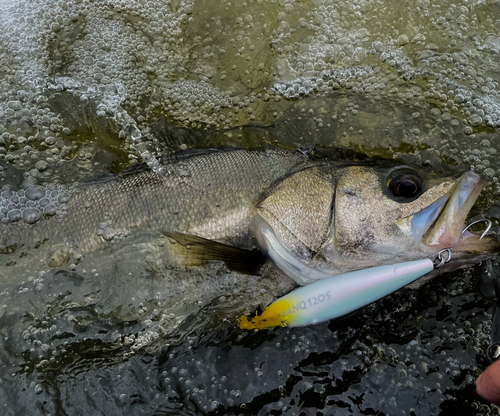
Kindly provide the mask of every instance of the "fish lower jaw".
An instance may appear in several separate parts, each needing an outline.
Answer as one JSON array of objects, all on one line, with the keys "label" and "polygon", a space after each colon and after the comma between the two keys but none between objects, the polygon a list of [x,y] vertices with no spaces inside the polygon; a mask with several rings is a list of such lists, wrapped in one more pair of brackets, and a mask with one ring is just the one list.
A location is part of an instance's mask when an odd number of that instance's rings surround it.
[{"label": "fish lower jaw", "polygon": [[460,238],[447,235],[443,235],[436,241],[430,242],[426,243],[426,242],[423,243],[427,249],[427,251],[436,252],[436,253],[442,250],[447,249],[453,249],[457,244]]},{"label": "fish lower jaw", "polygon": [[454,248],[461,238],[461,231],[464,226],[461,221],[460,223],[451,225],[447,224],[443,224],[439,229],[433,228],[431,235],[427,234],[422,239],[422,244],[430,251],[434,251],[438,252],[444,249]]},{"label": "fish lower jaw", "polygon": [[481,255],[494,255],[500,253],[500,242],[497,236],[487,235],[481,239],[481,234],[475,234],[467,231],[464,235],[459,235],[458,238],[443,238],[432,244],[422,242],[421,246],[421,250],[429,255],[437,255],[441,250],[448,249],[452,249],[453,253],[474,256]]},{"label": "fish lower jaw", "polygon": [[500,241],[498,237],[493,235],[487,235],[482,238],[480,234],[475,234],[467,231],[457,243],[454,248],[454,252],[461,252],[475,254],[487,254],[494,255],[500,253]]},{"label": "fish lower jaw", "polygon": [[414,216],[413,222],[420,226],[420,230],[425,230],[422,235],[422,243],[431,248],[438,251],[445,249],[454,248],[462,238],[462,230],[464,229],[466,219],[470,211],[484,186],[484,183],[478,175],[472,172],[468,172],[461,177],[452,188],[448,195],[441,198],[429,207]]}]

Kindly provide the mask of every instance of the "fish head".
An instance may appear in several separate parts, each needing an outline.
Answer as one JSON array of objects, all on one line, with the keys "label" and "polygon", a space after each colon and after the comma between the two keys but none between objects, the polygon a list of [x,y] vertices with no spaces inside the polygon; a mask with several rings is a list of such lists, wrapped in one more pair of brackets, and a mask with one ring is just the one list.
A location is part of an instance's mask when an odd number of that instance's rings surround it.
[{"label": "fish head", "polygon": [[424,258],[435,259],[441,250],[451,248],[453,252],[451,263],[459,267],[476,262],[500,251],[500,242],[492,234],[484,237],[468,231],[462,234],[467,216],[486,183],[475,172],[468,172],[457,177],[440,177],[424,170],[403,166],[389,168],[374,166],[353,165],[338,168],[325,166],[308,168],[284,180],[258,207],[259,214],[270,227],[284,248],[294,257],[309,266],[334,274],[384,264],[390,264]]},{"label": "fish head", "polygon": [[419,170],[404,166],[388,170],[355,166],[345,168],[336,185],[335,206],[329,238],[321,252],[328,261],[337,263],[358,261],[370,265],[395,261],[404,261],[422,257],[435,258],[441,250],[451,248],[457,260],[467,258],[474,262],[474,258],[484,254],[492,254],[499,251],[500,245],[497,238],[488,235],[481,239],[479,235],[468,232],[462,234],[467,216],[486,183],[476,173],[468,172],[456,178],[443,178]]}]

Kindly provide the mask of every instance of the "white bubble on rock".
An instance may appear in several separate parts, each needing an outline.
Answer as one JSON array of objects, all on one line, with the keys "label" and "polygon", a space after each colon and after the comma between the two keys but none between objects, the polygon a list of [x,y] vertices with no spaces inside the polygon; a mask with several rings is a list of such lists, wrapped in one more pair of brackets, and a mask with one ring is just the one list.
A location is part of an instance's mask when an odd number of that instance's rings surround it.
[{"label": "white bubble on rock", "polygon": [[[181,26],[192,7],[192,1],[184,1],[174,8],[166,1],[147,1],[140,4],[126,1],[118,2],[110,9],[106,3],[91,3],[87,1],[69,4],[48,0],[36,0],[28,4],[21,1],[1,2],[0,7],[0,62],[10,64],[0,66],[0,72],[5,69],[6,74],[0,78],[0,91],[9,91],[8,95],[18,98],[0,102],[0,122],[3,114],[14,119],[24,117],[35,123],[44,125],[47,130],[54,129],[68,133],[69,129],[61,124],[55,114],[51,117],[45,114],[43,108],[51,92],[66,91],[86,101],[95,102],[98,116],[115,118],[120,128],[133,132],[138,129],[134,118],[115,115],[125,111],[121,105],[125,100],[132,104],[151,94],[151,86],[148,77],[152,72],[168,75],[186,60],[182,48],[174,46],[180,42]],[[129,135],[133,145],[147,140],[142,133]],[[154,88],[167,89],[171,83],[165,83],[162,75]],[[133,28],[129,23],[127,15],[140,17]],[[154,156],[145,153],[153,168],[157,168]],[[55,143],[54,139],[47,137],[45,141],[50,145]],[[156,68],[151,68],[150,61],[156,62]],[[156,14],[161,9],[161,19]]]},{"label": "white bubble on rock", "polygon": [[[182,0],[174,4],[163,0],[92,2],[86,0],[66,3],[53,0],[35,0],[29,3],[13,0],[0,4],[0,157],[24,170],[48,174],[48,166],[56,166],[71,154],[72,149],[60,149],[73,129],[53,107],[53,99],[60,94],[69,94],[91,109],[99,119],[112,125],[125,147],[133,147],[156,172],[165,173],[157,156],[162,150],[151,133],[151,116],[157,108],[170,122],[191,128],[229,128],[252,122],[269,123],[286,114],[272,106],[286,107],[284,98],[296,100],[316,94],[335,101],[338,94],[356,94],[370,102],[383,100],[418,107],[420,121],[431,115],[437,123],[448,122],[446,128],[455,128],[472,151],[475,134],[484,126],[496,129],[500,127],[499,30],[487,4],[446,3],[421,0],[402,14],[394,7],[366,2],[337,1],[250,3],[227,8],[228,15],[244,7],[232,26],[193,0]],[[229,84],[224,80],[233,69],[239,74]],[[210,22],[210,29],[195,27],[200,20]],[[36,126],[36,132],[24,132],[26,124]],[[263,101],[252,105],[257,95]],[[31,142],[42,142],[41,150]],[[274,13],[258,13],[269,8]],[[267,107],[262,112],[259,107],[263,102]]]}]

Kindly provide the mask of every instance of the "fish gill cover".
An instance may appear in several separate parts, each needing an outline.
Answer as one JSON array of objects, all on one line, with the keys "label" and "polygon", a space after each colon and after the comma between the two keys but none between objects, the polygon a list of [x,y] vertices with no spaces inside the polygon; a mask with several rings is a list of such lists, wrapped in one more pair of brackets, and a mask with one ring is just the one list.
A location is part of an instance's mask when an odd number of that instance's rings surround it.
[{"label": "fish gill cover", "polygon": [[[185,148],[282,146],[352,149],[375,157],[394,158],[439,169],[455,166],[473,169],[491,181],[473,215],[488,207],[487,216],[499,226],[500,70],[500,9],[497,1],[322,1],[254,0],[240,1],[0,1],[0,220],[8,233],[21,233],[33,224],[65,218],[68,203],[78,191],[80,182],[100,180],[144,161],[159,175],[190,175],[183,167],[173,173],[162,160]],[[124,236],[103,211],[98,231],[109,247],[91,257],[55,247],[49,262],[36,257],[45,247],[40,239],[29,252],[15,245],[2,246],[0,272],[0,404],[3,414],[201,414],[452,414],[465,409],[471,414],[499,414],[499,408],[480,401],[474,392],[474,380],[487,363],[484,353],[491,332],[492,306],[477,293],[471,271],[449,274],[406,294],[397,294],[370,306],[355,316],[317,326],[243,334],[234,326],[242,310],[255,311],[292,288],[280,277],[238,275],[219,263],[193,269],[176,268],[163,257],[162,246],[173,242],[136,240],[133,245],[121,245]]]}]

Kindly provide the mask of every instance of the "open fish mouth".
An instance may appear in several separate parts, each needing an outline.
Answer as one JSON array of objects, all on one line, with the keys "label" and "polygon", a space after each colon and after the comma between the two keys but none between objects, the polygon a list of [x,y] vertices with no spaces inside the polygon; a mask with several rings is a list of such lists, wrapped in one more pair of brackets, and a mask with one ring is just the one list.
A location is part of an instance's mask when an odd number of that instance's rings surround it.
[{"label": "open fish mouth", "polygon": [[414,215],[412,221],[412,227],[415,238],[429,248],[439,250],[450,248],[455,252],[486,253],[500,253],[500,243],[496,237],[492,235],[484,236],[468,231],[462,234],[467,216],[485,185],[480,176],[472,172],[468,172],[462,176],[448,193],[423,210]]}]

